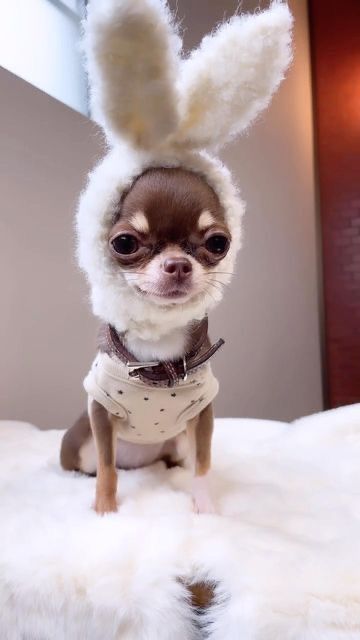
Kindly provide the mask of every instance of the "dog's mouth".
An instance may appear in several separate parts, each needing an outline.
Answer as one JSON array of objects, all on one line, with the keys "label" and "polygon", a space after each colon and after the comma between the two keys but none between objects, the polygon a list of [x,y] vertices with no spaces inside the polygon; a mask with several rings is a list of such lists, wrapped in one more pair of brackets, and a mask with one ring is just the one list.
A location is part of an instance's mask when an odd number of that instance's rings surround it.
[{"label": "dog's mouth", "polygon": [[170,289],[154,289],[148,290],[144,289],[137,285],[135,286],[136,292],[142,296],[161,301],[166,302],[175,302],[177,301],[182,302],[189,299],[192,295],[193,292],[186,287],[178,287]]}]

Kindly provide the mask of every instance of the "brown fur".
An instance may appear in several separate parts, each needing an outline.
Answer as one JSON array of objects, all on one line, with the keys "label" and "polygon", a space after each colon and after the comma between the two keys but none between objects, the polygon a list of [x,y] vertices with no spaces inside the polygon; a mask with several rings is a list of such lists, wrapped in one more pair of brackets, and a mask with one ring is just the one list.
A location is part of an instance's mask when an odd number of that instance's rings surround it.
[{"label": "brown fur", "polygon": [[80,462],[79,453],[81,448],[91,436],[91,429],[90,422],[87,411],[84,411],[72,427],[66,431],[61,443],[60,460],[62,468],[69,471],[80,471]]},{"label": "brown fur", "polygon": [[217,195],[202,177],[190,171],[180,168],[160,168],[148,170],[138,177],[128,192],[124,197],[118,215],[118,220],[129,221],[137,211],[143,211],[149,223],[150,235],[155,236],[159,243],[168,244],[177,244],[197,231],[197,225],[200,214],[205,210],[209,211],[219,223],[225,224],[225,217]]},{"label": "brown fur", "polygon": [[214,585],[204,582],[201,582],[186,586],[191,594],[191,602],[193,607],[197,609],[203,609],[208,607],[211,605],[214,598]]},{"label": "brown fur", "polygon": [[[162,251],[168,246],[177,246],[194,257],[205,267],[216,265],[224,256],[215,256],[204,249],[204,238],[207,230],[198,230],[198,220],[204,210],[209,211],[215,220],[213,230],[225,234],[230,240],[230,235],[225,222],[224,212],[215,193],[202,177],[192,172],[179,168],[161,168],[147,170],[137,179],[122,200],[119,210],[109,235],[110,240],[120,233],[131,233],[137,237],[141,244],[141,250],[136,255],[113,256],[121,265],[138,268],[147,264],[158,253]],[[143,212],[149,224],[149,233],[143,234],[134,231],[131,225],[131,220],[138,211]]]}]

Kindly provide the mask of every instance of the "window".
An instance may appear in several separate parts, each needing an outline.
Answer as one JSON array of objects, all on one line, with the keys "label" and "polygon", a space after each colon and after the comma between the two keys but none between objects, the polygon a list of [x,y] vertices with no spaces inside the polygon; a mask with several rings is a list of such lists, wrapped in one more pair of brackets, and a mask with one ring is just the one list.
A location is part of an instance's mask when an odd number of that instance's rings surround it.
[{"label": "window", "polygon": [[82,64],[79,44],[81,29],[81,21],[85,4],[85,0],[1,0],[0,41],[0,65],[6,68],[47,93],[84,114],[88,114],[86,78]]}]

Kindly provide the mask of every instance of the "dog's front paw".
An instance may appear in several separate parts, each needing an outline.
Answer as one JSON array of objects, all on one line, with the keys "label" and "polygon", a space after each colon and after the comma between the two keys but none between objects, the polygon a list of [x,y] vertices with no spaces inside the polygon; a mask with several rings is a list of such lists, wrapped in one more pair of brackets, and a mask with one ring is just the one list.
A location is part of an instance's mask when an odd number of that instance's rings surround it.
[{"label": "dog's front paw", "polygon": [[216,514],[216,510],[214,505],[209,495],[207,499],[201,498],[202,499],[195,498],[193,495],[193,509],[195,513],[200,514]]},{"label": "dog's front paw", "polygon": [[118,507],[116,499],[116,496],[97,495],[95,500],[94,509],[98,515],[104,515],[108,513],[112,513],[117,512]]},{"label": "dog's front paw", "polygon": [[202,514],[215,514],[216,510],[215,508],[208,489],[206,476],[202,476],[198,477],[195,477],[193,483],[192,492],[193,508],[195,513]]}]

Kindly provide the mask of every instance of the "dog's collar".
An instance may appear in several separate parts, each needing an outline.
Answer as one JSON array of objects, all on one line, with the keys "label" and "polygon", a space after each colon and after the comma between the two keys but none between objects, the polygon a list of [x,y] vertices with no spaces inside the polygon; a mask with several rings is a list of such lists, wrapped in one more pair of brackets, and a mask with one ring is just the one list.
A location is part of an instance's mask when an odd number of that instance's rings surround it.
[{"label": "dog's collar", "polygon": [[224,343],[224,339],[220,339],[214,344],[208,347],[208,320],[206,316],[204,319],[195,325],[191,332],[192,337],[190,350],[185,354],[183,358],[174,361],[142,362],[138,361],[125,346],[121,338],[113,326],[106,324],[105,331],[106,343],[108,351],[113,355],[120,359],[128,368],[130,377],[138,377],[141,381],[154,386],[167,386],[171,387],[177,384],[181,380],[185,380],[190,371],[206,363],[218,350]]}]

